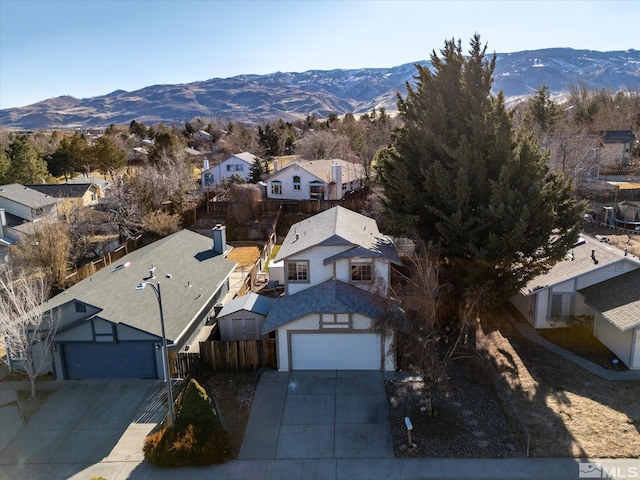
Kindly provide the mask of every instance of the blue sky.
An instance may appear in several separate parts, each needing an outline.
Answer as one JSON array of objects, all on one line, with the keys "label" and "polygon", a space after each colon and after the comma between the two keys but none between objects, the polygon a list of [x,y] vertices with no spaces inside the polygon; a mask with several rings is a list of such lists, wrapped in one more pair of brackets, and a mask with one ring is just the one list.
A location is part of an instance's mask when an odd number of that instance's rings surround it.
[{"label": "blue sky", "polygon": [[553,47],[564,47],[605,51],[640,49],[640,0],[605,1],[585,0],[530,1],[526,0],[476,1],[382,1],[348,0],[344,1],[156,0],[0,0],[0,108],[22,106],[61,95],[83,98],[106,94],[119,89],[130,91],[156,84],[183,83],[242,74],[263,74],[281,71],[329,70],[337,68],[390,67],[428,58],[432,50],[442,48],[445,39],[456,38],[466,43],[475,32],[480,33],[490,52],[503,53]]}]

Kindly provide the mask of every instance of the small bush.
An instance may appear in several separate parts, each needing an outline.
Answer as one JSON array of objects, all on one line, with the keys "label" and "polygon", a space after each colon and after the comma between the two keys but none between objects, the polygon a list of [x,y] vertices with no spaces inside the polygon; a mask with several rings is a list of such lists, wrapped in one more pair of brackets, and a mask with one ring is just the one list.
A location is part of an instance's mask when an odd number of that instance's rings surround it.
[{"label": "small bush", "polygon": [[157,431],[148,436],[143,449],[146,460],[153,465],[163,467],[177,467],[193,465],[203,465],[221,463],[231,458],[232,452],[232,441],[228,432],[221,427],[218,417],[211,406],[206,391],[192,378],[185,392],[182,403],[177,415],[175,427]]}]

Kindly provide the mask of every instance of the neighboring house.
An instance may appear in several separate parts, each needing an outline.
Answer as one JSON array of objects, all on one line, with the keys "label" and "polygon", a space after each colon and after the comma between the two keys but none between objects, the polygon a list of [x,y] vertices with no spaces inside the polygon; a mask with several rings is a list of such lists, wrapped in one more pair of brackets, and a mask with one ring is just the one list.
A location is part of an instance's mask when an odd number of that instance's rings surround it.
[{"label": "neighboring house", "polygon": [[207,162],[201,175],[201,180],[202,188],[205,189],[221,182],[225,179],[231,178],[234,174],[239,175],[248,180],[251,178],[251,168],[260,158],[248,152],[242,152],[226,158],[216,165],[209,167]]},{"label": "neighboring house", "polygon": [[630,164],[632,145],[635,139],[632,130],[609,130],[600,132],[600,147],[598,152],[598,156],[601,166],[625,166]]},{"label": "neighboring house", "polygon": [[225,304],[217,316],[218,325],[222,341],[255,340],[259,340],[266,337],[267,335],[262,334],[262,329],[271,306],[274,299],[254,293],[253,292],[236,298]]},{"label": "neighboring house", "polygon": [[363,180],[365,177],[363,165],[338,159],[332,160],[316,160],[312,161],[300,160],[290,164],[275,172],[267,181],[267,197],[272,199],[305,200],[311,199],[318,200],[341,200],[347,192],[360,188],[363,184]]},{"label": "neighboring house", "polygon": [[[338,206],[293,225],[287,235],[275,260],[284,270],[285,296],[277,298],[270,309],[262,334],[276,333],[278,370],[339,369],[390,370],[395,369],[395,358],[392,352],[393,332],[383,334],[373,323],[389,313],[392,305],[387,298],[391,265],[401,263],[390,238],[380,233],[374,220]],[[270,275],[274,266],[270,265]]]},{"label": "neighboring house", "polygon": [[[623,251],[588,236],[582,236],[565,258],[552,267],[548,272],[533,279],[516,295],[511,298],[512,303],[534,328],[548,328],[561,327],[581,318],[594,316],[594,310],[599,305],[595,300],[591,305],[583,292],[587,292],[591,298],[597,298],[596,291],[607,287],[606,282],[610,280],[640,269],[640,261],[628,255]],[[602,318],[595,317],[595,335],[615,353],[617,348],[609,336],[600,336],[603,330],[598,327],[605,324],[601,319],[608,316],[606,311],[601,311]],[[616,320],[620,325],[634,324],[639,318],[632,316],[623,322],[618,316]],[[640,287],[636,284],[629,287],[634,288],[637,296],[640,291]],[[623,316],[632,313],[632,309],[619,312]],[[620,330],[620,337],[627,335],[626,331]]]},{"label": "neighboring house", "polygon": [[6,263],[9,259],[9,248],[14,242],[5,236],[5,229],[7,224],[6,217],[4,209],[0,209],[0,265]]},{"label": "neighboring house", "polygon": [[58,217],[58,213],[57,206],[60,200],[19,184],[9,184],[0,186],[0,207],[5,210],[6,225],[5,234],[10,240],[19,241],[25,236],[33,232],[33,224],[45,220],[57,221]]},{"label": "neighboring house", "polygon": [[59,213],[63,215],[75,207],[83,208],[97,204],[102,196],[100,187],[91,183],[66,183],[62,184],[49,184],[27,185],[27,187],[38,191],[49,196],[60,199],[58,206]]},{"label": "neighboring house", "polygon": [[198,130],[200,131],[195,132],[192,134],[192,138],[197,141],[211,141],[212,137],[207,131],[203,130]]},{"label": "neighboring house", "polygon": [[632,271],[605,281],[601,283],[579,290],[579,294],[584,298],[584,302],[588,310],[588,314],[594,317],[594,335],[612,351],[625,364],[631,369],[640,369],[640,267]]},{"label": "neighboring house", "polygon": [[214,311],[214,306],[228,293],[230,276],[236,265],[225,257],[230,249],[226,242],[225,227],[215,227],[212,238],[185,229],[124,256],[118,263],[102,269],[46,302],[42,307],[47,312],[60,312],[60,322],[53,346],[53,370],[57,379],[106,378],[162,378],[162,333],[158,300],[150,286],[143,291],[136,290],[136,286],[145,281],[161,284],[162,307],[169,353],[185,350]]}]

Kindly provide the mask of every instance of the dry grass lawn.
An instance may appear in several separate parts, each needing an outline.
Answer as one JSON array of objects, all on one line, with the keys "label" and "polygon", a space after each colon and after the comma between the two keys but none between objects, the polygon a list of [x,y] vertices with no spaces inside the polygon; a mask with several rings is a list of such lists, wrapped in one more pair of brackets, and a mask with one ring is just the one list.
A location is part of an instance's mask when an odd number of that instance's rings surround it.
[{"label": "dry grass lawn", "polygon": [[227,258],[232,261],[238,263],[238,267],[241,267],[250,265],[254,265],[260,256],[261,251],[260,247],[256,246],[236,246],[229,253]]},{"label": "dry grass lawn", "polygon": [[640,458],[640,381],[607,381],[527,340],[511,325],[503,312],[494,312],[486,318],[477,339],[485,346],[505,384],[531,436],[531,456],[542,457]]}]

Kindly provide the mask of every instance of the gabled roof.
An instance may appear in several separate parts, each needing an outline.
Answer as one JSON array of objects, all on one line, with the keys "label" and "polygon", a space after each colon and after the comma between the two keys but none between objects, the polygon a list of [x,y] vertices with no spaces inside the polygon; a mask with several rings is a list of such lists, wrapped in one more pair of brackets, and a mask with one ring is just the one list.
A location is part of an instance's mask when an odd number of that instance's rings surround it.
[{"label": "gabled roof", "polygon": [[274,299],[272,298],[261,295],[252,292],[236,298],[224,305],[222,309],[218,314],[218,318],[238,312],[243,310],[267,316],[268,314]]},{"label": "gabled roof", "polygon": [[340,206],[336,206],[293,225],[290,229],[274,261],[278,262],[314,246],[340,246],[351,247],[340,253],[324,260],[325,264],[331,263],[341,258],[352,258],[359,257],[372,258],[376,257],[385,258],[394,264],[401,264],[391,238],[380,233],[375,220]]},{"label": "gabled roof", "polygon": [[86,193],[94,184],[88,183],[65,183],[63,184],[48,184],[26,185],[27,187],[55,198],[82,198]]},{"label": "gabled roof", "polygon": [[224,159],[223,162],[224,162],[233,158],[234,157],[238,158],[252,165],[260,158],[248,152],[241,152],[243,153],[238,153]]},{"label": "gabled roof", "polygon": [[[629,262],[640,266],[640,263],[630,257],[625,257],[624,252],[612,246],[585,235],[582,235],[577,243],[571,250],[564,259],[555,264],[549,271],[532,279],[520,291],[525,295],[529,295],[539,289],[551,286],[580,276],[618,262]],[[592,249],[595,257],[595,262],[592,256]]]},{"label": "gabled roof", "polygon": [[630,329],[640,325],[640,268],[578,291],[585,297],[585,302],[600,312],[614,325],[622,331]]},{"label": "gabled roof", "polygon": [[632,130],[610,130],[606,131],[601,131],[602,139],[602,143],[630,143],[634,141],[635,137]]},{"label": "gabled roof", "polygon": [[299,160],[289,164],[277,172],[274,173],[270,180],[276,179],[283,174],[296,167],[301,168],[318,178],[318,180],[328,184],[332,182],[332,174],[331,167],[334,165],[340,165],[341,169],[342,183],[349,183],[361,179],[365,177],[364,171],[364,167],[360,164],[338,159],[333,159],[329,160],[315,160],[311,161],[303,160]]},{"label": "gabled roof", "polygon": [[387,313],[386,302],[384,298],[349,284],[333,279],[308,288],[292,295],[280,297],[274,300],[262,330],[263,335],[305,315],[315,313],[358,313],[371,318],[379,318]]},{"label": "gabled roof", "polygon": [[[76,300],[99,309],[98,317],[114,323],[121,323],[160,336],[161,329],[157,299],[151,287],[139,292],[134,288],[143,281],[161,284],[162,303],[167,337],[170,341],[176,341],[180,335],[198,315],[233,271],[236,264],[212,250],[213,239],[188,230],[183,230],[128,254],[115,263],[102,269],[47,301],[42,307],[48,310]],[[155,279],[148,279],[150,266],[155,268]]]},{"label": "gabled roof", "polygon": [[5,198],[12,201],[34,209],[55,205],[59,200],[35,190],[19,184],[8,184],[0,186],[0,197]]}]

